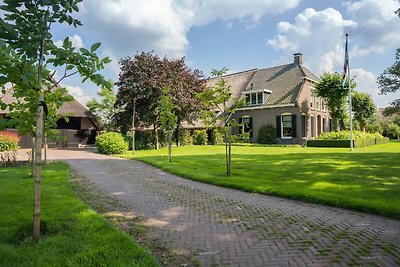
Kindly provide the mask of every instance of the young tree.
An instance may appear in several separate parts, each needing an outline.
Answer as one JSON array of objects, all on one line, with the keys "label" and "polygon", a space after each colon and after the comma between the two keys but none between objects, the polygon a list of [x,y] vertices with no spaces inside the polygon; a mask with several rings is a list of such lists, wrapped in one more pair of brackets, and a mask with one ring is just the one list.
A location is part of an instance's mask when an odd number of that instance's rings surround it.
[{"label": "young tree", "polygon": [[172,160],[172,135],[173,131],[176,127],[177,123],[177,118],[173,111],[175,107],[175,106],[172,101],[172,98],[169,87],[164,87],[162,93],[159,103],[160,121],[160,127],[168,132],[168,158],[170,163]]},{"label": "young tree", "polygon": [[236,121],[233,117],[238,108],[244,104],[245,99],[235,99],[232,105],[228,105],[229,100],[231,100],[232,93],[231,92],[231,87],[228,83],[222,76],[228,71],[225,67],[221,70],[212,70],[211,75],[219,79],[217,83],[203,92],[198,93],[197,96],[204,105],[205,109],[202,113],[202,119],[205,125],[213,129],[217,125],[222,125],[222,129],[225,137],[226,157],[226,172],[227,176],[231,176],[231,159],[232,127],[238,125]]},{"label": "young tree", "polygon": [[106,131],[115,131],[115,125],[113,119],[116,112],[114,107],[116,100],[116,96],[114,90],[111,88],[104,87],[96,94],[101,98],[98,100],[95,98],[90,99],[87,104],[88,109],[95,115],[97,119]]},{"label": "young tree", "polygon": [[[315,90],[318,96],[323,97],[330,112],[332,119],[335,131],[339,131],[339,120],[344,119],[347,113],[346,108],[346,99],[348,95],[348,85],[343,86],[343,79],[341,74],[337,73],[329,74],[331,73],[325,73],[320,77],[320,82],[316,85]],[[351,84],[352,90],[356,86],[355,82],[351,80]]]},{"label": "young tree", "polygon": [[[391,92],[396,92],[400,87],[400,48],[397,50],[394,64],[386,69],[378,78],[377,81],[382,94],[385,94]],[[400,99],[395,99],[391,104],[391,106],[385,109],[384,115],[388,116],[392,114],[400,114]]]},{"label": "young tree", "polygon": [[373,100],[371,96],[369,94],[355,91],[352,94],[352,107],[354,114],[354,118],[359,124],[362,131],[366,131],[366,125],[373,120],[377,110]]},{"label": "young tree", "polygon": [[[3,0],[4,4],[0,8],[5,12],[4,20],[0,18],[0,59],[2,68],[0,70],[0,87],[5,91],[5,83],[10,82],[13,86],[13,95],[15,99],[25,98],[27,109],[36,115],[32,125],[35,139],[34,175],[35,185],[33,231],[33,239],[36,243],[40,238],[40,218],[41,184],[42,143],[43,137],[44,111],[48,110],[49,104],[45,95],[57,88],[62,80],[78,73],[84,77],[83,81],[89,79],[98,85],[112,87],[101,75],[96,73],[103,68],[104,64],[109,62],[109,58],[99,59],[95,52],[99,47],[101,43],[92,44],[90,51],[84,48],[77,51],[69,38],[65,38],[62,47],[57,47],[54,43],[50,30],[53,25],[66,23],[75,27],[81,25],[80,21],[73,18],[70,14],[79,10],[78,5],[81,0],[61,0],[57,1],[39,0]],[[48,70],[49,65],[55,68],[65,68],[59,80],[54,79],[55,73]],[[63,98],[54,97],[55,105],[61,106]]]}]

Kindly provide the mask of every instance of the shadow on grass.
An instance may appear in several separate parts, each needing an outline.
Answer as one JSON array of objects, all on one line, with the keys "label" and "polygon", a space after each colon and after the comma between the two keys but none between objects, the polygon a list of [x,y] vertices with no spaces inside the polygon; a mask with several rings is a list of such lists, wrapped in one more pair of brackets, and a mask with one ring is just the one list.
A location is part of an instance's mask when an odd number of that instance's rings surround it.
[{"label": "shadow on grass", "polygon": [[396,153],[296,153],[292,154],[232,154],[232,176],[225,177],[225,154],[219,154],[184,156],[175,156],[170,164],[165,157],[141,157],[137,159],[161,168],[172,173],[194,180],[252,192],[272,195],[354,209],[396,218],[400,219],[400,165],[400,154]]}]

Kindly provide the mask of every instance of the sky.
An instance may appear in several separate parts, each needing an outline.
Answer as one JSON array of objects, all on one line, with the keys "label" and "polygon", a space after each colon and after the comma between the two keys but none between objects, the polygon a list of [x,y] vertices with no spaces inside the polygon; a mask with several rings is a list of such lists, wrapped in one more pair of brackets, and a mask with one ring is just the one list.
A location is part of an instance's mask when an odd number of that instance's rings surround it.
[{"label": "sky", "polygon": [[[70,36],[75,46],[89,48],[94,42],[101,42],[100,56],[108,56],[113,60],[103,72],[106,77],[118,82],[119,66],[118,61],[122,58],[131,57],[142,51],[152,51],[161,57],[177,58],[185,56],[187,65],[193,69],[200,69],[207,78],[212,69],[228,68],[231,73],[256,68],[265,68],[293,62],[293,53],[303,53],[303,62],[317,77],[326,72],[343,71],[345,33],[349,33],[349,54],[351,75],[357,83],[357,90],[371,94],[378,108],[388,106],[391,101],[400,97],[400,92],[380,95],[376,79],[385,69],[394,63],[396,49],[400,47],[400,18],[393,13],[400,5],[398,0],[365,0],[351,1],[329,0],[187,0],[84,0],[80,7],[80,12],[74,15],[82,22],[83,26],[77,28],[55,26],[52,31],[55,40],[61,42],[66,36]],[[98,88],[88,82],[82,83],[80,77],[71,77],[62,84],[83,104],[96,95]]]}]

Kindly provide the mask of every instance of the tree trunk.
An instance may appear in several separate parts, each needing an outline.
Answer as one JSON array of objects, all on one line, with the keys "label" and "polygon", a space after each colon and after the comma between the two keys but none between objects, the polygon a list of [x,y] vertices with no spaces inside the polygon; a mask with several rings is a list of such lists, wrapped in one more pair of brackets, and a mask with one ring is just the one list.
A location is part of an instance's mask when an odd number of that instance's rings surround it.
[{"label": "tree trunk", "polygon": [[227,176],[231,176],[231,126],[229,126],[228,135],[228,163]]},{"label": "tree trunk", "polygon": [[47,136],[45,136],[44,139],[44,164],[47,164],[47,148],[48,150]]},{"label": "tree trunk", "polygon": [[338,119],[335,118],[334,120],[332,117],[334,131],[338,132],[340,130],[339,127],[339,123]]},{"label": "tree trunk", "polygon": [[155,146],[156,150],[158,150],[160,146],[159,143],[158,130],[156,125],[154,125],[155,142]]},{"label": "tree trunk", "polygon": [[32,136],[32,141],[31,158],[31,171],[32,177],[35,177],[35,166],[34,168],[35,164],[35,138],[36,137]]},{"label": "tree trunk", "polygon": [[44,93],[42,89],[42,75],[44,60],[44,52],[45,40],[47,33],[47,29],[41,34],[41,41],[39,53],[38,70],[38,89],[40,92],[38,100],[38,105],[36,117],[35,142],[35,149],[34,172],[34,197],[33,232],[33,240],[36,244],[40,239],[40,224],[41,202],[41,173],[43,133],[43,128],[44,120],[43,122],[44,102]]},{"label": "tree trunk", "polygon": [[169,162],[172,162],[172,131],[170,128],[168,131],[168,154]]},{"label": "tree trunk", "polygon": [[180,122],[178,119],[176,129],[176,140],[175,140],[177,148],[180,144],[179,141],[180,134],[180,130],[179,132],[180,128]]},{"label": "tree trunk", "polygon": [[[41,170],[42,152],[43,130],[43,106],[38,106],[38,109],[36,119],[36,126],[35,149],[34,172],[34,207],[33,230],[33,241],[37,243],[40,239],[40,224],[41,202]],[[41,91],[39,98],[39,103],[44,100],[44,95]]]},{"label": "tree trunk", "polygon": [[136,106],[135,108],[136,104],[134,99],[133,103],[133,107],[132,120],[132,151],[134,155],[135,153],[135,116],[136,110],[135,112]]}]

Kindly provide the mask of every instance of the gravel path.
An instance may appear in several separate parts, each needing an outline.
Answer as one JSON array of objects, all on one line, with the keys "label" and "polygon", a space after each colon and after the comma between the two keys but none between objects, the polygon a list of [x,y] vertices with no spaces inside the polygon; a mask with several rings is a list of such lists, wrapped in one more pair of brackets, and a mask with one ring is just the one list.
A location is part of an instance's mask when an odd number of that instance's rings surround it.
[{"label": "gravel path", "polygon": [[49,150],[47,158],[65,160],[70,166],[101,190],[113,196],[130,208],[135,215],[145,218],[144,223],[166,248],[179,254],[192,255],[198,259],[194,261],[204,266],[400,266],[400,221],[372,215],[319,205],[304,203],[275,197],[252,194],[187,180],[140,162],[116,158],[85,151]]}]

